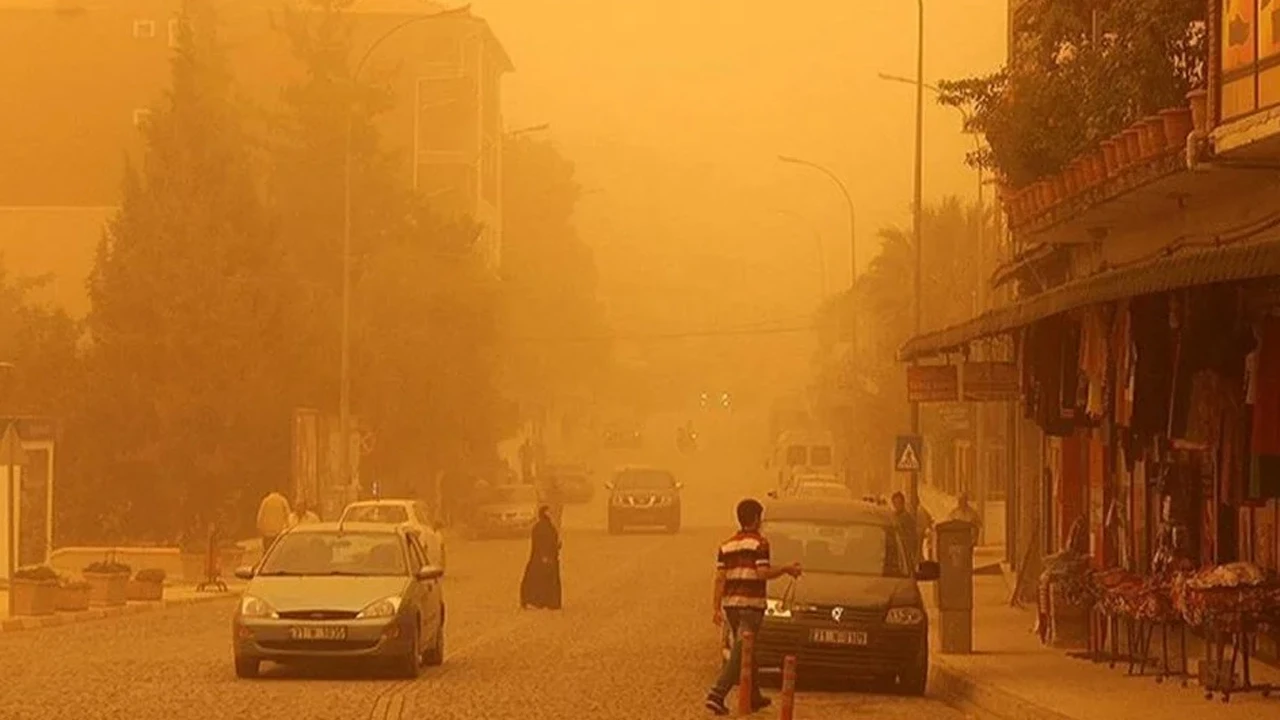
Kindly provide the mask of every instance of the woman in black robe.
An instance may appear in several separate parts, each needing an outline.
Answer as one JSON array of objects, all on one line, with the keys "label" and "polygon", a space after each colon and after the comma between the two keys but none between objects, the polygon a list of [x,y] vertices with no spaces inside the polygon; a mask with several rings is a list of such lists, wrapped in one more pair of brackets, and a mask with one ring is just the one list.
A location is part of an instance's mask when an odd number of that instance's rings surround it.
[{"label": "woman in black robe", "polygon": [[539,508],[539,519],[531,530],[531,552],[521,585],[521,608],[530,608],[561,609],[561,583],[559,561],[560,541],[557,529],[552,521],[550,510],[546,505]]}]

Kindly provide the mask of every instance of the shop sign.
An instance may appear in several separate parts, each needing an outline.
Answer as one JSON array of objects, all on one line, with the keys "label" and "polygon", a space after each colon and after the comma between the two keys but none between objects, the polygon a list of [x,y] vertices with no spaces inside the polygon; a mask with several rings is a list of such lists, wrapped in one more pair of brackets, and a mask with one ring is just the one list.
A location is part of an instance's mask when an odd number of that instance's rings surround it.
[{"label": "shop sign", "polygon": [[1013,363],[997,362],[972,362],[963,364],[963,399],[969,401],[1006,401],[1018,399],[1020,395],[1020,377],[1017,365]]},{"label": "shop sign", "polygon": [[911,366],[907,368],[908,401],[921,403],[954,402],[959,400],[959,377],[957,367],[950,365],[934,365],[930,366]]}]

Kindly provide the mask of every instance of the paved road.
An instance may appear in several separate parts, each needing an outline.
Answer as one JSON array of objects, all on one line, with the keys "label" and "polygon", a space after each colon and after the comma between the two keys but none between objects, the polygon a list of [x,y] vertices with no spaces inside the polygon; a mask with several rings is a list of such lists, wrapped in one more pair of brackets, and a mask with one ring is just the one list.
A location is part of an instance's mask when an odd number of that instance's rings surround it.
[{"label": "paved road", "polygon": [[[560,613],[518,610],[515,587],[528,549],[523,541],[459,542],[452,551],[449,584],[448,659],[413,683],[366,677],[348,671],[302,672],[271,668],[263,680],[244,681],[234,678],[228,644],[230,601],[74,626],[0,635],[0,718],[18,720],[121,718],[209,719],[296,718],[356,720],[429,717],[435,720],[674,720],[707,717],[698,703],[718,664],[714,630],[705,615],[708,559],[719,530],[690,530],[675,537],[661,534],[610,536],[600,530],[568,530],[565,546],[566,609]],[[796,717],[805,720],[842,720],[849,717],[960,719],[960,714],[929,701],[855,694],[802,694]]]}]

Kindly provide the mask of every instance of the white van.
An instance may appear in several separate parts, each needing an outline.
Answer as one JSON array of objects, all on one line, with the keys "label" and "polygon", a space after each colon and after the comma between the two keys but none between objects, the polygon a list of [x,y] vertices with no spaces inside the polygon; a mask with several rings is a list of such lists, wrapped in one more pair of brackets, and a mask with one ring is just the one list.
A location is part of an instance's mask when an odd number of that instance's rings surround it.
[{"label": "white van", "polygon": [[799,475],[838,475],[834,450],[834,436],[828,431],[786,431],[780,434],[776,442],[770,466],[776,469],[778,488],[785,493],[790,491]]}]

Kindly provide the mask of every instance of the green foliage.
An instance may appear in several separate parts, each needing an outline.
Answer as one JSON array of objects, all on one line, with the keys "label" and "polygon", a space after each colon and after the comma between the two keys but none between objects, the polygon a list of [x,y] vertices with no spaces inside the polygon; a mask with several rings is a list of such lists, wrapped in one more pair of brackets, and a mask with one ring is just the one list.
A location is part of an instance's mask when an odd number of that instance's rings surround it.
[{"label": "green foliage", "polygon": [[56,583],[59,579],[57,572],[47,565],[30,566],[17,568],[13,574],[13,578],[17,580],[24,580],[43,583]]},{"label": "green foliage", "polygon": [[1031,0],[1021,7],[1012,27],[1013,63],[998,73],[940,83],[940,103],[970,110],[968,129],[985,135],[989,149],[970,157],[971,164],[999,171],[1013,186],[1021,186],[1058,170],[1086,149],[1138,120],[1165,108],[1184,105],[1186,92],[1203,84],[1205,44],[1203,0],[1121,0],[1105,4],[1080,0]]},{"label": "green foliage", "polygon": [[138,571],[134,578],[137,582],[144,583],[163,583],[167,576],[165,570],[158,568],[146,568]]},{"label": "green foliage", "polygon": [[132,571],[131,567],[126,564],[108,560],[92,562],[81,571],[86,574],[96,574],[129,575]]}]

